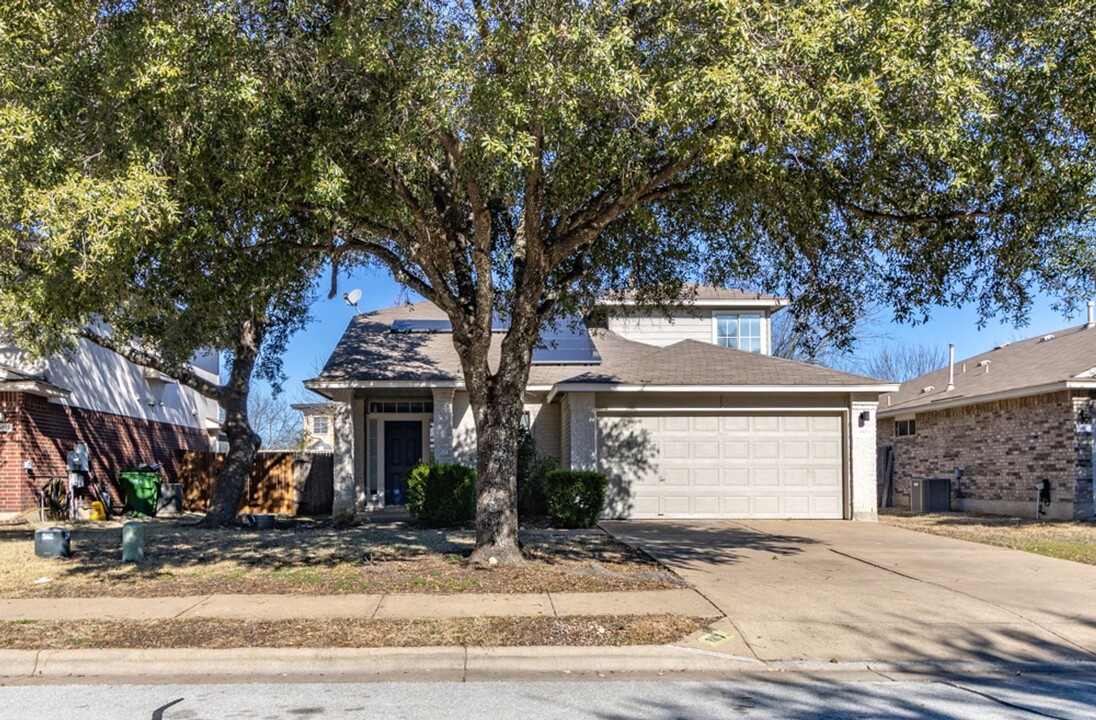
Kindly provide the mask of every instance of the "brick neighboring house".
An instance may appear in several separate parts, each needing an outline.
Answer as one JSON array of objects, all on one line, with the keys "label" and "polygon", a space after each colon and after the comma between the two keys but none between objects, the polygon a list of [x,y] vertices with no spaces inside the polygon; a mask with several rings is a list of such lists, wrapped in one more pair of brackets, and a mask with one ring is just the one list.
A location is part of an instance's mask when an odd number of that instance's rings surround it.
[{"label": "brick neighboring house", "polygon": [[1051,500],[1046,516],[1059,519],[1084,518],[1094,515],[1092,422],[1096,401],[1096,321],[1088,324],[1004,345],[902,384],[898,392],[881,395],[877,435],[881,458],[893,447],[894,459],[894,507],[909,507],[911,480],[921,478],[952,478],[952,506],[955,510],[1034,517],[1040,480],[1050,480]]},{"label": "brick neighboring house", "polygon": [[335,404],[328,402],[321,402],[317,403],[303,403],[291,404],[292,408],[302,413],[305,447],[311,450],[331,450],[334,445],[334,426]]},{"label": "brick neighboring house", "polygon": [[[0,344],[0,512],[22,511],[37,506],[36,488],[44,484],[46,475],[65,475],[65,456],[79,442],[88,446],[92,474],[114,483],[120,470],[146,463],[160,463],[167,479],[176,480],[179,450],[208,450],[214,445],[220,428],[218,404],[156,372],[134,365],[111,351],[81,340],[74,355],[33,360],[16,348]],[[194,370],[216,383],[219,377],[219,360],[215,353],[194,359]],[[36,477],[28,476],[27,462]]]}]

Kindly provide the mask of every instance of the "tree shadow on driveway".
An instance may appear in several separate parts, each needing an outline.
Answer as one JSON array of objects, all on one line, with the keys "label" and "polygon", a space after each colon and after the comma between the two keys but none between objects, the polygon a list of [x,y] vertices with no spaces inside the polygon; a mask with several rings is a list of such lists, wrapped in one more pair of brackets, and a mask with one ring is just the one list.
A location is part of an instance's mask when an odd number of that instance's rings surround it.
[{"label": "tree shadow on driveway", "polygon": [[698,561],[707,563],[734,564],[755,553],[763,553],[782,557],[793,556],[821,543],[814,539],[795,535],[763,533],[729,521],[605,521],[600,524],[608,533],[622,542],[646,550],[665,562],[688,564]]}]

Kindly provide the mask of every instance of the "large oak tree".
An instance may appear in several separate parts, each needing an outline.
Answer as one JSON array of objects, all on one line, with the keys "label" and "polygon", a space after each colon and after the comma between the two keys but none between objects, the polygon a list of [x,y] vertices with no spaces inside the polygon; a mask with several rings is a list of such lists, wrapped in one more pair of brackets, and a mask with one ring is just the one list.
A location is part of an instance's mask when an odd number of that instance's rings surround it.
[{"label": "large oak tree", "polygon": [[[214,484],[205,524],[220,525],[233,521],[260,438],[248,418],[252,378],[263,378],[277,387],[282,379],[281,356],[289,336],[307,321],[313,275],[323,261],[288,249],[316,236],[307,224],[271,210],[265,194],[253,191],[264,159],[281,140],[260,130],[264,111],[247,97],[248,74],[265,55],[236,46],[234,23],[203,25],[195,14],[190,27],[150,28],[138,39],[124,27],[104,25],[106,18],[122,23],[125,15],[96,14],[93,4],[42,3],[30,9],[20,3],[0,8],[0,332],[9,340],[39,354],[73,351],[78,337],[95,342],[138,364],[161,371],[220,404],[228,449]],[[149,61],[148,51],[172,43],[165,60],[187,55],[196,61],[174,66],[170,88],[150,78],[146,64],[128,62],[130,52]],[[224,382],[212,381],[189,366],[192,356],[209,350],[222,351],[227,364]]]},{"label": "large oak tree", "polygon": [[[522,398],[539,329],[548,318],[582,309],[600,292],[634,286],[645,301],[662,302],[681,291],[683,278],[740,284],[790,296],[800,329],[847,337],[864,305],[885,302],[903,319],[922,317],[933,305],[971,301],[1021,319],[1036,289],[1067,299],[1093,290],[1094,252],[1092,236],[1096,66],[1094,7],[1084,0],[1050,2],[874,0],[517,0],[374,0],[370,2],[238,2],[133,2],[97,8],[81,16],[94,28],[77,62],[102,57],[100,83],[131,77],[131,93],[108,108],[146,155],[129,153],[152,187],[176,182],[156,164],[178,154],[156,131],[188,132],[163,105],[196,107],[223,95],[222,82],[256,105],[248,129],[280,138],[276,148],[246,143],[262,170],[248,175],[255,194],[273,214],[327,230],[323,243],[272,239],[343,262],[364,255],[386,264],[395,278],[439,306],[450,318],[478,433],[477,558],[519,562],[513,466]],[[118,172],[94,156],[98,140],[78,137],[89,174]],[[198,90],[177,79],[208,64],[221,76]],[[489,360],[494,315],[509,319],[496,360]],[[216,54],[197,53],[210,28],[219,29]],[[105,56],[106,39],[120,37],[126,52]],[[98,105],[76,103],[72,113],[94,113]],[[232,58],[256,58],[244,71]]]}]

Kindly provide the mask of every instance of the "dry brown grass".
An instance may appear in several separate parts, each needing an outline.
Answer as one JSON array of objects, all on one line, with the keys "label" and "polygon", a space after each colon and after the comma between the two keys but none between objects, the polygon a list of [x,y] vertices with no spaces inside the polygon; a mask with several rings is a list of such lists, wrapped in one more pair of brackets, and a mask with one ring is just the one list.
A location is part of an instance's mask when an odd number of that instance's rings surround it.
[{"label": "dry brown grass", "polygon": [[880,521],[891,525],[933,534],[1030,552],[1066,560],[1096,565],[1096,522],[1039,521],[1009,517],[975,515],[963,513],[942,513],[922,515],[880,514]]},{"label": "dry brown grass", "polygon": [[609,616],[577,618],[469,618],[426,620],[303,620],[274,622],[233,621],[209,619],[131,622],[98,621],[64,622],[0,622],[0,649],[124,648],[154,648],[335,647],[510,646],[548,645],[563,646],[613,646],[669,643],[706,627],[705,619],[670,616]]},{"label": "dry brown grass", "polygon": [[[123,564],[120,558],[120,525],[79,525],[72,530],[73,557],[65,559],[40,559],[33,553],[33,527],[0,527],[0,597],[184,596],[218,593],[323,594],[398,592],[445,593],[520,593],[665,589],[680,582],[651,560],[603,534],[574,534],[536,530],[521,535],[529,562],[518,568],[476,568],[464,561],[474,546],[474,534],[466,530],[421,530],[402,524],[338,527],[327,521],[294,520],[280,523],[276,531],[198,529],[173,520],[147,522],[146,561],[139,565]],[[34,584],[38,578],[50,578],[49,582]]]}]

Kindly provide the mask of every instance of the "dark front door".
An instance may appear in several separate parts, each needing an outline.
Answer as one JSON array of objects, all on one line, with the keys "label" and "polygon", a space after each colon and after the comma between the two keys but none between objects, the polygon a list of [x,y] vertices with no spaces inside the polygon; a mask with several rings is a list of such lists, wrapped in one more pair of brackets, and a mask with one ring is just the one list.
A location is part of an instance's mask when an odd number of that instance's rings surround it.
[{"label": "dark front door", "polygon": [[422,461],[422,421],[386,421],[384,430],[385,490],[385,505],[402,505],[406,504],[407,486],[407,476],[411,469]]}]

